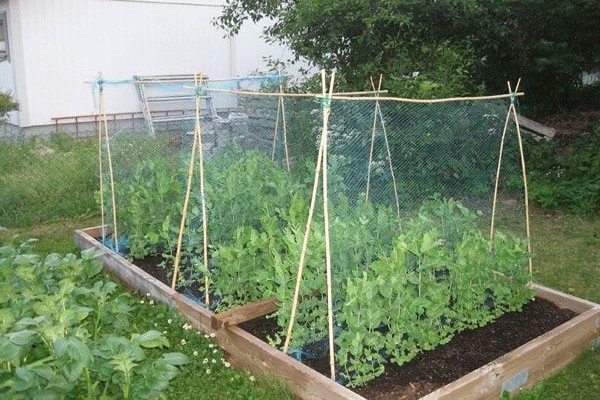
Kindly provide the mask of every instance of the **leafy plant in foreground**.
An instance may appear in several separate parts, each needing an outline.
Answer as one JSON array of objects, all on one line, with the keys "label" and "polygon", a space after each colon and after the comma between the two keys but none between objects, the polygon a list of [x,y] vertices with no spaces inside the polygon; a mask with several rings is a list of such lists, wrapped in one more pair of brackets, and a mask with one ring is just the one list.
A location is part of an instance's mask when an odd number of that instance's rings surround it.
[{"label": "leafy plant in foreground", "polygon": [[0,327],[0,389],[12,398],[83,398],[114,397],[140,399],[158,395],[178,372],[177,367],[187,362],[187,357],[179,353],[165,353],[156,359],[148,359],[146,349],[169,347],[168,341],[157,331],[150,331],[140,334],[126,332],[131,299],[125,294],[117,294],[113,283],[96,280],[92,286],[87,285],[96,278],[102,268],[101,263],[94,259],[97,255],[94,250],[84,251],[80,259],[71,254],[63,257],[51,253],[44,261],[30,251],[29,242],[19,246],[11,242],[0,248],[0,312],[2,323]]}]

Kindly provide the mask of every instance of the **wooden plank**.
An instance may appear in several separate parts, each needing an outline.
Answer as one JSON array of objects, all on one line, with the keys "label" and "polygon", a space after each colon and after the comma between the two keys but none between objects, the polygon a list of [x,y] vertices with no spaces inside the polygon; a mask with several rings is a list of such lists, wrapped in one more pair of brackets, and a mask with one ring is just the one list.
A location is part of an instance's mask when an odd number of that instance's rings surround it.
[{"label": "wooden plank", "polygon": [[336,400],[349,399],[359,400],[364,398],[356,393],[297,361],[280,351],[259,340],[247,332],[236,326],[232,326],[228,329],[223,329],[216,332],[216,338],[220,346],[235,360],[237,365],[252,369],[267,374],[282,377],[290,384],[295,394],[303,399],[327,399]]},{"label": "wooden plank", "polygon": [[201,330],[208,334],[214,333],[214,332],[211,326],[211,321],[214,315],[211,311],[204,308],[190,299],[183,295],[176,293],[174,297],[175,305],[181,315],[185,317],[196,329]]},{"label": "wooden plank", "polygon": [[[229,321],[229,328],[215,331],[213,327],[215,314],[170,288],[104,246],[90,235],[101,233],[101,227],[75,231],[75,241],[81,249],[94,247],[105,252],[101,257],[107,269],[129,286],[169,304],[176,306],[178,310],[195,328],[214,335],[217,342],[229,356],[233,365],[249,369],[255,372],[275,375],[288,382],[296,395],[305,399],[364,399],[358,395],[258,339],[231,323],[259,312],[261,308],[253,305],[237,315],[234,311],[217,321]],[[558,305],[580,313],[577,317],[455,381],[425,396],[423,400],[442,399],[497,399],[504,388],[514,389],[531,386],[541,379],[546,379],[571,362],[583,350],[591,347],[592,341],[600,336],[600,305],[538,285],[534,285],[537,295]]]},{"label": "wooden plank", "polygon": [[92,248],[102,251],[103,253],[99,258],[103,262],[105,270],[117,278],[131,289],[138,291],[143,294],[147,294],[169,305],[173,304],[173,296],[177,293],[159,280],[144,271],[112,251],[87,233],[93,233],[98,232],[98,227],[87,230],[76,230],[74,234],[76,244],[81,250]]},{"label": "wooden plank", "polygon": [[[597,306],[539,337],[453,382],[437,390],[422,398],[423,400],[444,399],[497,399],[501,396],[503,388],[513,388],[530,387],[541,380],[549,378],[571,362],[585,349],[591,348],[592,341],[600,335],[599,329],[597,324],[600,317],[600,306]],[[511,380],[518,383],[512,387]]]},{"label": "wooden plank", "polygon": [[212,328],[216,330],[239,324],[271,313],[277,311],[278,307],[275,301],[275,297],[270,297],[270,298],[249,303],[242,306],[231,309],[224,312],[213,315],[212,322]]},{"label": "wooden plank", "polygon": [[536,134],[544,136],[548,138],[553,138],[556,133],[556,129],[545,126],[537,122],[527,118],[517,113],[518,122],[520,127]]},{"label": "wooden plank", "polygon": [[555,304],[560,308],[567,308],[579,314],[583,313],[594,307],[598,306],[598,305],[590,301],[583,299],[549,288],[537,284],[533,284],[533,288],[536,292],[536,295]]}]

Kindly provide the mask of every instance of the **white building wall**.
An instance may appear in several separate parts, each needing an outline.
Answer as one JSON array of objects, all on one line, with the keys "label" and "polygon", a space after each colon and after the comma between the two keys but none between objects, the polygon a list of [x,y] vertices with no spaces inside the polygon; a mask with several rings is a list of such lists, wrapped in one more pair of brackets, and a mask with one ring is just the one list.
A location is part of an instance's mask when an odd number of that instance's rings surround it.
[{"label": "white building wall", "polygon": [[[49,125],[52,117],[92,114],[96,111],[92,93],[92,86],[83,82],[94,81],[99,71],[108,79],[123,79],[138,75],[174,74],[200,72],[215,78],[242,75],[264,67],[263,57],[271,54],[279,58],[284,52],[281,48],[268,45],[259,39],[261,26],[248,26],[233,41],[223,37],[223,32],[218,30],[211,24],[211,20],[220,14],[223,1],[209,0],[188,1],[160,0],[9,0],[10,8],[9,23],[15,40],[11,44],[11,57],[15,56],[16,81],[15,93],[22,106],[19,123],[21,127]],[[140,110],[133,85],[106,85],[105,96],[108,113]]]}]

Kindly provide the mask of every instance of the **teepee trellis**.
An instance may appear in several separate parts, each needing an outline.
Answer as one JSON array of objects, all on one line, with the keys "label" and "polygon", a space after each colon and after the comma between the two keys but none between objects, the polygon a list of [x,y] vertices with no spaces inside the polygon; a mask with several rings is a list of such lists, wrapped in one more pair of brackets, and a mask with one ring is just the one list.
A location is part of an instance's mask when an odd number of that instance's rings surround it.
[{"label": "teepee trellis", "polygon": [[335,72],[332,73],[330,80],[329,91],[326,91],[326,80],[325,71],[321,70],[322,86],[322,98],[323,120],[320,144],[317,159],[310,206],[309,211],[298,268],[291,313],[288,327],[284,344],[284,352],[288,351],[293,332],[298,305],[301,284],[309,238],[311,229],[320,178],[322,174],[322,187],[325,239],[325,254],[327,290],[329,359],[330,363],[330,375],[332,380],[335,380],[335,365],[333,323],[332,275],[330,243],[329,236],[329,222],[327,182],[327,153],[328,131],[328,122],[331,111],[331,101],[335,76]]},{"label": "teepee trellis", "polygon": [[[369,196],[373,158],[377,127],[377,122],[379,119],[383,135],[386,149],[386,157],[389,167],[393,186],[394,198],[398,218],[400,221],[400,203],[399,201],[397,183],[393,166],[391,153],[385,122],[379,101],[375,100],[375,106],[372,129],[367,177],[366,200],[369,200]],[[383,75],[380,75],[377,90],[372,78],[370,78],[371,85],[376,98],[378,97],[382,87]]]},{"label": "teepee trellis", "polygon": [[[491,220],[490,229],[490,240],[493,239],[495,231],[495,221],[498,198],[499,184],[501,168],[506,137],[510,120],[513,119],[517,136],[519,149],[519,154],[524,192],[525,222],[527,243],[527,247],[529,254],[528,261],[529,273],[531,277],[533,272],[531,252],[532,254],[530,227],[529,203],[528,196],[528,189],[525,160],[521,132],[515,105],[516,96],[519,95],[518,91],[521,79],[518,79],[514,92],[509,81],[507,84],[511,98],[511,102],[506,116],[501,140],[496,173],[493,199]],[[492,243],[489,245],[491,250]]]},{"label": "teepee trellis", "polygon": [[[113,238],[115,251],[119,252],[119,243],[118,236],[117,217],[114,176],[112,158],[108,128],[107,116],[105,104],[102,74],[100,71],[96,83],[98,86],[98,112],[99,116],[98,123],[98,141],[100,184],[100,197],[102,220],[102,226],[105,226],[104,205],[103,169],[102,156],[102,138],[103,136],[107,155],[112,210],[113,228],[112,234]],[[103,240],[106,231],[103,228]]]},{"label": "teepee trellis", "polygon": [[286,167],[289,172],[290,168],[290,164],[288,147],[287,138],[287,128],[285,108],[284,97],[283,85],[281,83],[279,86],[279,95],[277,99],[277,113],[275,126],[273,138],[272,151],[272,160],[275,161],[276,157],[276,149],[279,130],[279,123],[281,119],[284,152],[285,158]]},{"label": "teepee trellis", "polygon": [[203,76],[194,75],[195,105],[195,125],[193,137],[193,142],[189,160],[187,184],[178,236],[176,252],[174,263],[174,269],[171,288],[175,289],[181,259],[181,255],[184,231],[188,213],[189,203],[192,187],[194,171],[194,165],[196,161],[196,150],[199,154],[199,174],[201,203],[203,231],[203,262],[204,276],[205,302],[208,307],[210,303],[208,272],[208,236],[207,213],[205,199],[204,153],[200,120],[200,110],[201,88],[203,80]]}]

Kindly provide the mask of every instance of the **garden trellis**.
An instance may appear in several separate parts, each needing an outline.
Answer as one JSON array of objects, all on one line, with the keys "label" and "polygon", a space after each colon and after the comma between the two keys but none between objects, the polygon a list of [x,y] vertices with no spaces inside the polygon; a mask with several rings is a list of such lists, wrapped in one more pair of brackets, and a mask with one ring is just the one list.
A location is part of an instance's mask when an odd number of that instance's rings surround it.
[{"label": "garden trellis", "polygon": [[[212,310],[221,311],[273,297],[279,309],[274,314],[279,330],[270,342],[298,358],[329,357],[331,379],[342,379],[350,385],[360,385],[383,372],[386,363],[403,363],[421,352],[446,342],[458,331],[485,324],[506,311],[519,309],[530,296],[531,264],[527,267],[530,252],[525,167],[515,106],[519,87],[504,95],[419,101],[384,96],[381,78],[371,92],[335,93],[333,75],[328,85],[323,72],[321,94],[285,93],[285,78],[268,76],[245,86],[239,78],[226,83],[202,78],[178,86],[181,93],[193,93],[195,117],[180,123],[154,127],[149,133],[99,132],[102,215],[113,215],[112,236],[104,240],[133,259],[156,256],[172,287]],[[199,97],[210,96],[215,112],[202,113]]]}]

